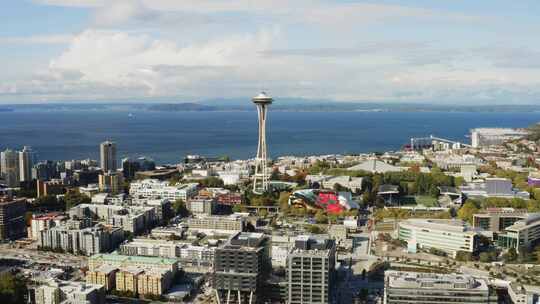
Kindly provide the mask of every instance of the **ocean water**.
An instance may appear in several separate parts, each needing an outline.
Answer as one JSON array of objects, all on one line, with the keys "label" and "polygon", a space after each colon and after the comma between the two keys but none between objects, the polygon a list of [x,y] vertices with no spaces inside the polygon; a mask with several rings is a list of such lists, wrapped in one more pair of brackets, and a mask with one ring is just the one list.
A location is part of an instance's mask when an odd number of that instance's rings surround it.
[{"label": "ocean water", "polygon": [[[249,158],[255,156],[257,140],[257,112],[161,112],[141,111],[129,113],[124,111],[85,110],[79,111],[37,111],[0,112],[0,149],[10,148],[19,149],[24,145],[30,145],[38,153],[39,159],[59,160],[92,158],[98,159],[100,142],[109,139],[117,142],[119,157],[144,155],[153,158],[159,163],[176,163],[188,154],[200,154],[208,156],[218,156],[227,155],[233,158]],[[471,128],[480,127],[525,127],[540,121],[540,112],[517,113],[447,112],[330,112],[276,112],[269,111],[267,131],[269,154],[273,157],[284,155],[306,155],[340,153],[354,153],[396,150],[409,142],[410,137],[436,136],[466,142],[471,141],[467,137]]]}]

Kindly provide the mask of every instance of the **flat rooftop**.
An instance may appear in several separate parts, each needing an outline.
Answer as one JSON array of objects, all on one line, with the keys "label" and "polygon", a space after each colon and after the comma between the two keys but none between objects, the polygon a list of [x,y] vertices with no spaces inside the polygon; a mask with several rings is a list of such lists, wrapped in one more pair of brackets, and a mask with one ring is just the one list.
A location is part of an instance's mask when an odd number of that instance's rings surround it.
[{"label": "flat rooftop", "polygon": [[404,221],[399,225],[404,225],[413,226],[419,228],[424,228],[429,229],[446,231],[453,232],[463,232],[461,233],[469,232],[474,233],[471,227],[467,225],[464,221],[460,220],[446,219],[409,219]]},{"label": "flat rooftop", "polygon": [[413,289],[439,289],[489,291],[486,281],[472,277],[472,276],[460,274],[447,274],[425,273],[414,272],[392,271],[385,271],[385,281],[387,285],[392,288]]},{"label": "flat rooftop", "polygon": [[228,242],[225,246],[226,249],[232,248],[239,247],[247,249],[251,248],[252,249],[257,249],[264,245],[264,243],[268,238],[264,233],[239,232],[231,237]]}]

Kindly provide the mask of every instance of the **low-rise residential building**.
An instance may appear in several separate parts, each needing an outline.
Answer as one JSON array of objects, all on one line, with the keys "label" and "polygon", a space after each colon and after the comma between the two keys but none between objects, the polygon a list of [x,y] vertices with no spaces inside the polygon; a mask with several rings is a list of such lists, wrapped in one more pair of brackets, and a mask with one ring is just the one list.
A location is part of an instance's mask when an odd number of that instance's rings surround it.
[{"label": "low-rise residential building", "polygon": [[51,280],[46,284],[35,289],[35,298],[36,304],[59,304],[63,303],[84,304],[105,304],[105,290],[103,286],[99,284],[92,284],[70,281],[61,281]]},{"label": "low-rise residential building", "polygon": [[107,291],[114,290],[116,282],[116,273],[118,269],[116,267],[108,265],[103,265],[93,270],[87,271],[86,276],[86,281],[90,284],[94,284],[103,285]]},{"label": "low-rise residential building", "polygon": [[119,253],[124,255],[133,256],[151,256],[156,257],[175,258],[179,256],[179,247],[183,244],[175,241],[164,240],[144,239],[134,239],[133,241],[121,244],[119,248]]},{"label": "low-rise residential building", "polygon": [[116,254],[96,254],[88,258],[88,264],[89,270],[93,271],[103,265],[110,265],[119,268],[124,268],[132,266],[153,269],[157,269],[170,270],[174,274],[176,274],[178,270],[178,262],[176,259],[156,257],[129,256]]},{"label": "low-rise residential building", "polygon": [[193,214],[201,214],[212,215],[215,211],[217,203],[214,199],[196,198],[195,199],[191,199],[186,202],[186,208]]},{"label": "low-rise residential building", "polygon": [[211,266],[213,263],[215,247],[203,246],[197,246],[177,241],[165,240],[143,239],[135,239],[131,242],[120,244],[119,253],[123,255],[134,256],[146,256],[170,258],[175,258],[179,260],[182,265],[205,266]]},{"label": "low-rise residential building", "polygon": [[123,230],[134,234],[138,234],[155,226],[157,222],[156,211],[156,207],[144,206],[128,206],[93,204],[81,204],[69,210],[70,218],[88,218],[97,219],[113,226],[122,228]]},{"label": "low-rise residential building", "polygon": [[161,295],[165,293],[169,288],[172,282],[173,278],[172,272],[167,270],[153,270],[148,269],[141,273],[137,277],[137,293],[141,295]]},{"label": "low-rise residential building", "polygon": [[200,216],[188,219],[187,224],[190,231],[205,232],[211,232],[224,233],[229,234],[238,232],[243,230],[245,226],[245,219],[241,216],[237,215],[223,216],[218,216]]},{"label": "low-rise residential building", "polygon": [[37,215],[33,215],[31,221],[31,226],[29,238],[37,240],[39,236],[41,231],[57,226],[60,226],[63,221],[66,220],[66,216],[62,215],[58,213],[54,212],[55,213],[41,214]]},{"label": "low-rise residential building", "polygon": [[144,270],[140,268],[136,267],[124,267],[126,268],[119,269],[116,274],[116,281],[115,285],[117,290],[119,291],[137,293],[138,291],[138,277]]},{"label": "low-rise residential building", "polygon": [[174,185],[170,185],[169,182],[163,182],[158,180],[148,179],[130,183],[130,193],[133,197],[154,198],[165,198],[174,201],[179,199],[185,201],[195,196],[197,193],[198,184],[194,183]]},{"label": "low-rise residential building", "polygon": [[86,282],[90,284],[96,284],[103,285],[106,290],[114,290],[131,292],[134,295],[163,295],[170,287],[174,277],[172,271],[167,269],[142,267],[138,266],[131,266],[124,268],[105,264],[93,270],[88,270],[86,277]]},{"label": "low-rise residential building", "polygon": [[459,220],[425,219],[409,219],[399,223],[398,230],[398,238],[408,243],[408,249],[414,251],[417,247],[427,249],[432,248],[440,250],[454,256],[460,251],[473,252],[477,249],[477,232],[475,231],[464,222]]},{"label": "low-rise residential building", "polygon": [[497,304],[497,295],[491,291],[486,280],[475,278],[469,275],[457,274],[422,273],[398,271],[386,271],[384,282],[384,304],[403,304],[414,303],[421,304],[442,303],[471,304],[490,303]]},{"label": "low-rise residential building", "polygon": [[151,230],[151,233],[150,233],[153,238],[167,239],[174,238],[182,238],[186,229],[182,227],[174,226],[168,226],[164,227],[157,227]]},{"label": "low-rise residential building", "polygon": [[39,231],[38,244],[41,248],[51,250],[61,250],[65,252],[77,254],[90,255],[100,253],[109,252],[117,248],[118,244],[122,242],[124,238],[124,232],[121,228],[111,227],[107,227],[100,225],[91,228],[73,229],[67,226],[63,225]]},{"label": "low-rise residential building", "polygon": [[167,199],[135,199],[130,200],[132,205],[140,206],[153,207],[155,210],[156,220],[158,224],[163,224],[165,219],[172,214],[171,201]]}]

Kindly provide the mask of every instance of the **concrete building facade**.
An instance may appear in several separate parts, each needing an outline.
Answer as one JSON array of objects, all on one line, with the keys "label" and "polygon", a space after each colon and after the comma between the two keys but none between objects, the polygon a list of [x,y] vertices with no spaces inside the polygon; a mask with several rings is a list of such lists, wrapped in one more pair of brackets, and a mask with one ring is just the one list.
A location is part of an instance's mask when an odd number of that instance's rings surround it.
[{"label": "concrete building facade", "polygon": [[412,272],[390,271],[386,271],[384,285],[384,304],[418,304],[447,303],[466,304],[497,303],[497,295],[491,292],[487,282],[482,279],[477,279],[468,275],[454,274],[418,273]]},{"label": "concrete building facade", "polygon": [[26,224],[25,220],[26,206],[26,201],[23,199],[17,199],[1,198],[0,196],[0,240],[16,240],[27,236]]},{"label": "concrete building facade", "polygon": [[244,233],[240,232],[231,237],[225,245],[215,250],[215,256],[213,278],[213,285],[219,303],[259,303],[258,296],[264,280],[271,268],[269,250],[270,252],[270,240],[266,235],[259,233]]},{"label": "concrete building facade", "polygon": [[288,299],[287,303],[292,304],[320,304],[333,303],[335,294],[333,290],[335,282],[336,245],[334,240],[328,238],[303,235],[298,237],[295,241],[295,245],[288,254],[287,261]]}]

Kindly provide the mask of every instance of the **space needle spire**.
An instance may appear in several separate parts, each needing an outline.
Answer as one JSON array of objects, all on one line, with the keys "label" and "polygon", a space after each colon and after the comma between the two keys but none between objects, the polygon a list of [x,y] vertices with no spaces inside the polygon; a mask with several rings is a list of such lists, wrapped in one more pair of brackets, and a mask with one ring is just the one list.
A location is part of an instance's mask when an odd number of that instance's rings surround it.
[{"label": "space needle spire", "polygon": [[262,194],[268,190],[268,180],[270,175],[268,171],[268,166],[266,138],[266,120],[268,107],[274,100],[264,92],[263,92],[252,98],[253,103],[257,106],[259,124],[258,125],[258,142],[257,155],[255,161],[255,173],[253,181],[253,192],[257,194]]}]

